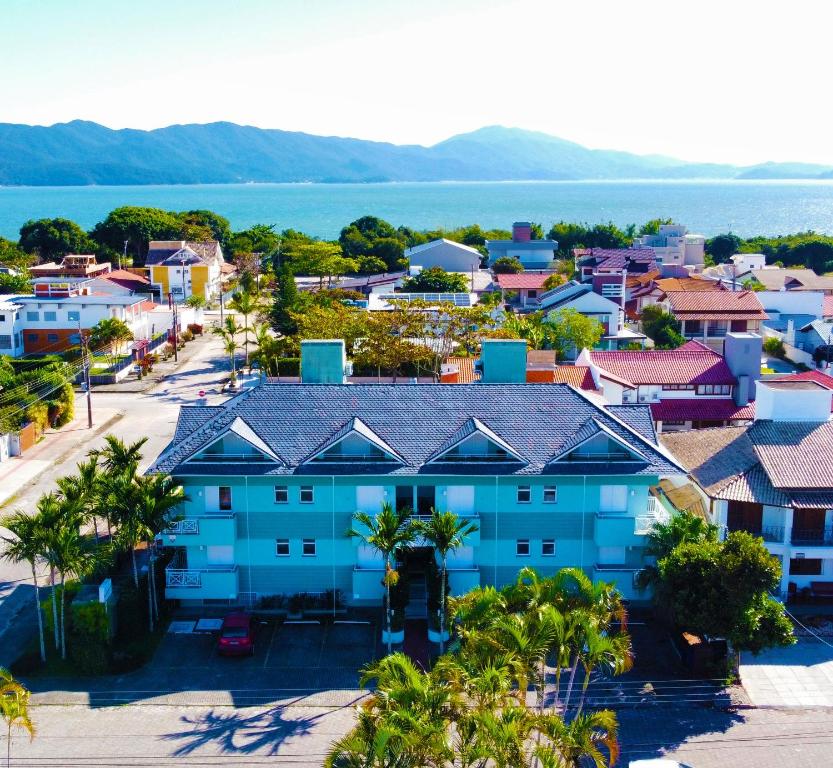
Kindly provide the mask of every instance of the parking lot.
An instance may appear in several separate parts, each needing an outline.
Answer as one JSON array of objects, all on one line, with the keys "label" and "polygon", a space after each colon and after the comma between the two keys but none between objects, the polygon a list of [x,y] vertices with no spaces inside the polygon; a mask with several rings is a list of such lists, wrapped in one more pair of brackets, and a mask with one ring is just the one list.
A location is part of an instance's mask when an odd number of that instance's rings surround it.
[{"label": "parking lot", "polygon": [[171,690],[224,690],[233,692],[237,704],[253,704],[273,699],[278,692],[303,694],[322,690],[358,688],[359,669],[377,656],[379,635],[373,623],[290,623],[268,618],[256,621],[255,650],[254,656],[224,657],[216,652],[217,632],[180,634],[168,633],[162,640],[152,660],[141,672],[157,686]]}]

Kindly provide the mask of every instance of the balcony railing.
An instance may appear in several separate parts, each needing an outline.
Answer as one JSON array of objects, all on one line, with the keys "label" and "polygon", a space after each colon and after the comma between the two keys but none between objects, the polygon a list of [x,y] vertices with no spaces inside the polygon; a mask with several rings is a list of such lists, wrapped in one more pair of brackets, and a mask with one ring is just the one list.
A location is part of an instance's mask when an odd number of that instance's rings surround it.
[{"label": "balcony railing", "polygon": [[804,546],[833,546],[833,526],[828,528],[800,529],[792,529],[791,542],[793,545]]},{"label": "balcony railing", "polygon": [[730,526],[728,532],[741,531],[745,531],[753,535],[761,537],[765,542],[779,543],[783,543],[785,530],[784,526]]},{"label": "balcony railing", "polygon": [[163,532],[164,535],[171,535],[199,534],[199,520],[194,518],[190,518],[172,522]]},{"label": "balcony railing", "polygon": [[198,588],[202,586],[201,573],[199,570],[178,569],[169,569],[166,569],[166,587],[175,587]]}]

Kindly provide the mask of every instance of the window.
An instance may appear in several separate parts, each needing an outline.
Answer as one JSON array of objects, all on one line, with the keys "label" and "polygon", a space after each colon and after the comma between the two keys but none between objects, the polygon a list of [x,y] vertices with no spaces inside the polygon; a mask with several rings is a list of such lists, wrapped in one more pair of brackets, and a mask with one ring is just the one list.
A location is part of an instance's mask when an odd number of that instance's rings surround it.
[{"label": "window", "polygon": [[516,542],[516,556],[529,556],[530,552],[530,544],[529,539],[517,539]]},{"label": "window", "polygon": [[79,334],[70,334],[68,338],[69,342],[72,344],[76,345],[81,343],[81,338]]},{"label": "window", "polygon": [[68,311],[67,315],[68,321],[73,322],[78,322],[80,319],[80,311]]},{"label": "window", "polygon": [[598,563],[601,565],[624,565],[626,561],[626,548],[615,546],[603,546],[598,548]]},{"label": "window", "polygon": [[815,558],[794,558],[790,559],[789,575],[821,575],[822,571],[822,560]]},{"label": "window", "polygon": [[44,320],[53,322],[57,320],[57,313],[53,311],[44,311]]},{"label": "window", "polygon": [[557,503],[557,486],[544,486],[543,493],[543,501],[546,503]]},{"label": "window", "polygon": [[537,298],[538,293],[537,290],[528,290],[527,294],[528,298]]},{"label": "window", "polygon": [[724,395],[731,394],[732,389],[731,385],[698,385],[697,390],[697,394],[701,394],[705,395],[712,394],[722,394]]},{"label": "window", "polygon": [[523,486],[517,486],[517,503],[531,503],[531,487],[527,485]]},{"label": "window", "polygon": [[5,322],[6,319],[5,314],[0,314],[0,322]]},{"label": "window", "polygon": [[288,486],[275,486],[274,489],[275,499],[275,503],[288,503]]},{"label": "window", "polygon": [[0,349],[12,349],[12,339],[11,335],[0,335]]},{"label": "window", "polygon": [[300,503],[313,503],[314,499],[314,492],[312,486],[301,486],[299,493]]},{"label": "window", "polygon": [[27,340],[30,342],[34,343],[38,341],[38,334],[30,333],[28,334],[27,335]]},{"label": "window", "polygon": [[628,487],[624,485],[604,485],[600,487],[600,512],[625,512],[627,509]]},{"label": "window", "polygon": [[58,335],[53,333],[48,333],[47,336],[47,341],[51,343],[56,343],[60,340],[59,339]]},{"label": "window", "polygon": [[276,556],[285,557],[290,555],[290,548],[288,539],[276,539]]},{"label": "window", "polygon": [[232,508],[232,496],[231,487],[225,486],[220,486],[218,490],[219,504],[219,509],[222,511],[230,511]]},{"label": "window", "polygon": [[302,539],[302,552],[303,556],[316,556],[316,539]]},{"label": "window", "polygon": [[662,389],[666,391],[692,390],[694,390],[694,385],[690,384],[662,384]]},{"label": "window", "polygon": [[543,539],[542,542],[542,547],[541,552],[542,556],[555,556],[555,539]]},{"label": "window", "polygon": [[39,321],[40,317],[39,316],[39,312],[35,311],[27,311],[26,316],[27,314],[27,321]]}]

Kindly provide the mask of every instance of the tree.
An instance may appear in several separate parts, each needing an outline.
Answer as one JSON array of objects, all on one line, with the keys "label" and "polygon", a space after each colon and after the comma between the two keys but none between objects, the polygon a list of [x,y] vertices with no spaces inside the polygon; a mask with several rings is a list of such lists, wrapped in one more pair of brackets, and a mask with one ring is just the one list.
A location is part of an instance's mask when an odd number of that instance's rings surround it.
[{"label": "tree", "polygon": [[523,272],[524,270],[523,264],[515,257],[504,257],[506,256],[497,258],[492,265],[492,271],[496,274],[515,274]]},{"label": "tree", "polygon": [[299,245],[293,250],[292,265],[295,274],[319,276],[321,288],[326,276],[329,285],[332,277],[358,271],[359,264],[356,259],[343,257],[340,245],[324,241],[316,241],[312,243]]},{"label": "tree", "polygon": [[558,359],[563,359],[574,352],[587,348],[592,349],[601,339],[604,329],[599,321],[580,313],[576,309],[566,308],[549,313],[544,321],[548,341],[556,351]]},{"label": "tree", "polygon": [[5,536],[0,537],[5,549],[0,554],[0,559],[5,559],[12,563],[27,563],[30,567],[34,589],[35,607],[37,613],[39,644],[41,661],[45,663],[46,657],[43,624],[43,619],[41,611],[39,585],[37,573],[37,565],[44,549],[45,533],[40,526],[40,521],[37,516],[28,515],[24,511],[19,511],[0,521],[0,527],[5,527],[13,535],[9,537]]},{"label": "tree", "polygon": [[404,281],[402,290],[406,292],[425,293],[461,293],[468,292],[469,286],[467,277],[460,273],[448,272],[440,267],[431,267],[421,271],[418,275],[408,278]]},{"label": "tree", "polygon": [[685,542],[678,545],[657,563],[663,596],[677,625],[696,633],[728,638],[736,651],[749,650],[756,654],[766,647],[789,645],[794,642],[792,626],[784,613],[783,606],[769,595],[780,586],[781,569],[778,559],[769,553],[760,538],[743,531],[729,533],[725,541]]},{"label": "tree", "polygon": [[639,230],[639,235],[655,235],[659,234],[660,226],[663,225],[673,224],[673,219],[667,218],[656,218],[650,220],[642,225]]},{"label": "tree", "polygon": [[28,253],[37,254],[42,261],[58,259],[67,254],[74,253],[86,254],[96,252],[95,244],[85,232],[76,223],[64,218],[46,218],[37,220],[29,220],[21,227],[19,244],[22,249]]},{"label": "tree", "polygon": [[111,360],[122,345],[134,339],[133,333],[127,324],[119,318],[104,318],[94,325],[90,331],[89,342],[93,350],[99,350],[106,347]]},{"label": "tree", "polygon": [[380,376],[382,370],[393,376],[394,381],[400,376],[405,365],[423,365],[429,369],[431,365],[430,351],[410,339],[421,331],[415,324],[419,319],[404,306],[395,306],[391,311],[375,312],[366,316],[363,326],[363,336],[356,341],[357,348],[353,363],[375,369]]},{"label": "tree", "polygon": [[29,273],[25,271],[19,274],[0,273],[0,295],[5,294],[28,294],[32,291],[29,281]]},{"label": "tree", "polygon": [[36,259],[33,255],[28,253],[19,246],[16,242],[0,237],[0,265],[19,271],[24,271],[35,263]]},{"label": "tree", "polygon": [[299,297],[293,273],[288,265],[284,264],[276,274],[276,289],[273,294],[273,303],[269,313],[269,321],[275,331],[282,334],[288,335],[297,332],[297,325],[291,316],[291,311],[297,309]]},{"label": "tree", "polygon": [[236,386],[237,375],[236,370],[236,351],[240,348],[235,337],[243,330],[236,322],[232,316],[226,316],[223,326],[212,328],[212,332],[221,339],[224,351],[229,356],[230,372],[230,383],[232,387]]},{"label": "tree", "polygon": [[184,304],[189,307],[198,310],[204,308],[206,305],[206,301],[204,297],[196,294],[192,294],[186,298]]},{"label": "tree", "polygon": [[379,513],[374,516],[362,511],[355,512],[353,516],[354,527],[348,530],[347,537],[357,538],[380,553],[384,559],[385,567],[384,584],[386,592],[385,603],[388,653],[391,653],[391,622],[392,614],[390,589],[398,582],[398,573],[395,569],[395,555],[408,548],[418,534],[418,528],[414,520],[410,518],[412,510],[405,508],[397,510],[388,502],[384,502]]},{"label": "tree", "polygon": [[763,350],[767,355],[781,359],[786,358],[786,352],[783,340],[776,337],[771,336],[765,338],[763,345]]},{"label": "tree", "polygon": [[245,365],[249,366],[249,354],[248,350],[249,338],[249,316],[258,309],[258,303],[256,297],[251,293],[243,291],[232,294],[232,298],[229,304],[229,308],[241,314],[244,319],[243,330],[243,341],[245,360]]},{"label": "tree", "polygon": [[460,518],[456,513],[450,511],[442,512],[432,509],[431,518],[420,525],[420,532],[426,541],[432,545],[441,560],[440,625],[440,652],[444,653],[444,635],[446,623],[446,596],[445,591],[447,576],[447,561],[448,555],[464,545],[466,538],[479,530],[479,526],[474,522]]},{"label": "tree", "polygon": [[199,238],[188,236],[188,240],[212,239],[218,241],[223,250],[227,251],[231,236],[230,220],[212,211],[203,209],[197,209],[179,213],[178,216],[185,225],[207,230],[208,238]]},{"label": "tree", "polygon": [[531,238],[535,240],[539,240],[544,239],[544,232],[543,227],[540,223],[530,222]]},{"label": "tree", "polygon": [[35,730],[28,711],[30,692],[5,669],[0,666],[0,714],[6,726],[7,736],[7,766],[11,767],[11,755],[12,729],[16,728],[26,731],[29,735],[30,741],[34,738]]},{"label": "tree", "polygon": [[368,315],[366,311],[347,306],[339,302],[334,302],[328,305],[314,304],[308,306],[304,312],[290,312],[290,318],[296,324],[297,330],[296,337],[298,341],[305,339],[324,339],[343,338],[347,349],[353,349],[358,339],[365,337],[367,332]]},{"label": "tree", "polygon": [[738,236],[731,233],[719,234],[712,238],[706,240],[705,247],[705,253],[711,256],[713,260],[716,264],[728,262],[733,255],[739,252],[743,241]]},{"label": "tree", "polygon": [[233,233],[230,239],[228,249],[232,257],[244,254],[261,253],[269,257],[279,258],[283,256],[282,238],[275,230],[275,225],[258,224],[247,229]]},{"label": "tree", "polygon": [[177,214],[156,208],[135,206],[124,206],[112,210],[103,221],[96,224],[90,234],[106,253],[122,253],[126,240],[128,253],[135,253],[139,266],[143,265],[147,254],[149,242],[153,240],[181,240],[185,238],[186,226]]},{"label": "tree", "polygon": [[557,272],[548,276],[544,282],[543,285],[544,290],[548,291],[558,287],[566,282],[566,277],[562,274]]},{"label": "tree", "polygon": [[685,340],[680,332],[681,324],[675,317],[661,306],[656,304],[650,304],[643,309],[641,320],[642,329],[645,334],[654,341],[656,349],[673,349],[683,344]]}]

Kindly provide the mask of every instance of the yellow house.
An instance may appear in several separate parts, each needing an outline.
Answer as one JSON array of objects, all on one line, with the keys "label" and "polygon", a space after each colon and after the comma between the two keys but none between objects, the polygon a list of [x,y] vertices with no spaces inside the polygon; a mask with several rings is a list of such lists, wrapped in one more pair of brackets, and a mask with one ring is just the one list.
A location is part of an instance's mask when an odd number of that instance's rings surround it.
[{"label": "yellow house", "polygon": [[158,289],[163,300],[170,294],[175,302],[181,302],[193,295],[200,296],[209,302],[219,294],[221,284],[223,257],[220,245],[217,241],[196,242],[180,241],[150,241],[146,264],[150,271],[150,282]]}]

